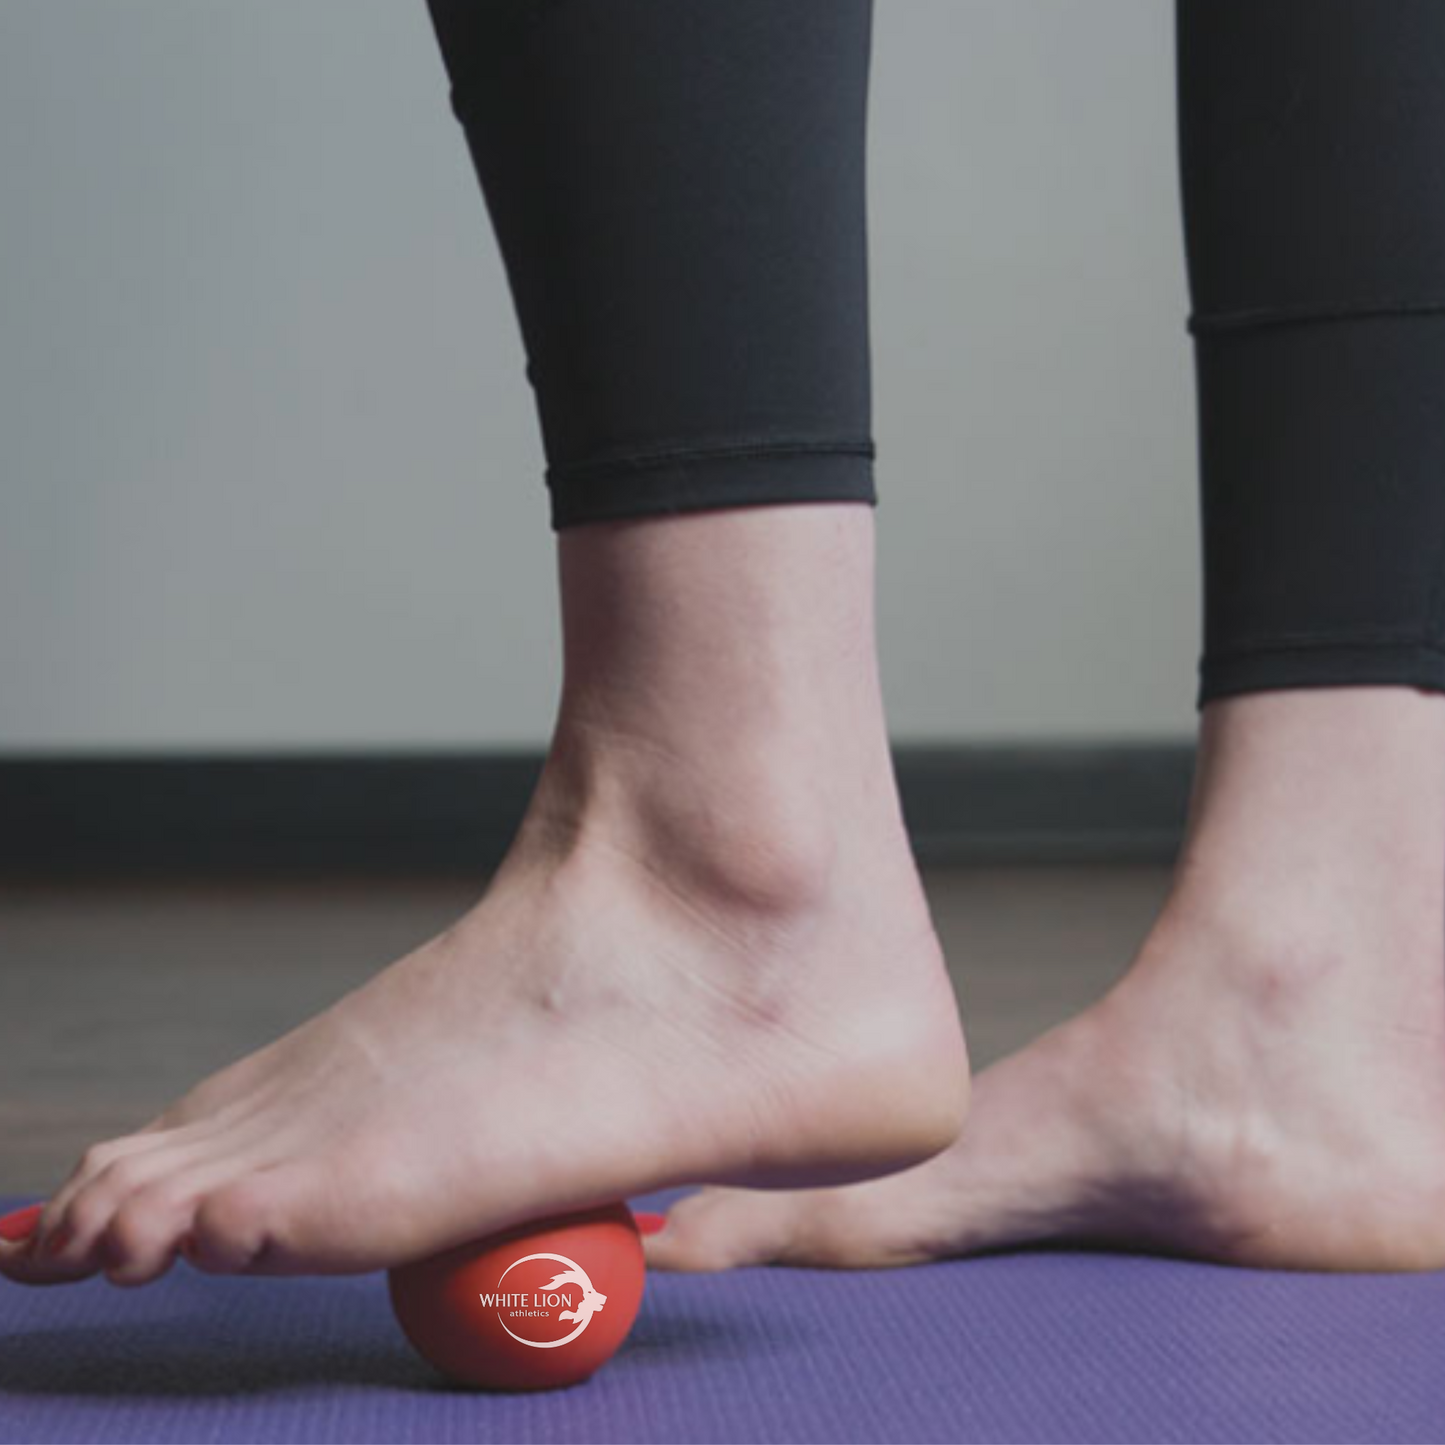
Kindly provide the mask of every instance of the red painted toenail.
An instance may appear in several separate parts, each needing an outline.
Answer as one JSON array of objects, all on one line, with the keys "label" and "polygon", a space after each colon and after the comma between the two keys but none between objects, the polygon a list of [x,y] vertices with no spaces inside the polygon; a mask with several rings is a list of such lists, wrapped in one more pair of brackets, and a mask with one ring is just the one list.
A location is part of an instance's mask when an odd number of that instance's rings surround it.
[{"label": "red painted toenail", "polygon": [[0,1217],[0,1238],[11,1243],[27,1239],[33,1232],[45,1205],[41,1202],[29,1205]]},{"label": "red painted toenail", "polygon": [[667,1219],[665,1214],[646,1212],[637,1212],[634,1216],[640,1235],[652,1235],[660,1232],[666,1227]]}]

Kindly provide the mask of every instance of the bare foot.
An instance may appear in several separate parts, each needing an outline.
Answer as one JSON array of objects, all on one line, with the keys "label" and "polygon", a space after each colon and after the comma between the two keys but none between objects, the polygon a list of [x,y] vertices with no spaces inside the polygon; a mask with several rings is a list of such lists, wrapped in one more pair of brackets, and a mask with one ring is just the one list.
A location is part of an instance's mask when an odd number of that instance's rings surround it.
[{"label": "bare foot", "polygon": [[220,1272],[345,1272],[387,1267],[523,1220],[679,1182],[710,1180],[793,1186],[863,1178],[928,1158],[956,1138],[967,1093],[967,1062],[952,994],[897,806],[871,661],[870,508],[815,506],[590,527],[563,536],[569,679],[549,764],[517,843],[478,906],[447,931],[292,1033],[204,1082],[140,1133],[92,1148],[23,1245],[0,1245],[0,1270],[14,1280],[43,1284],[103,1271],[117,1284],[145,1283],[165,1271],[180,1246],[197,1266]]},{"label": "bare foot", "polygon": [[653,1265],[697,1270],[769,1262],[845,1267],[882,1267],[1048,1240],[1086,1241],[1262,1267],[1337,1270],[1415,1270],[1445,1267],[1445,773],[1444,701],[1397,689],[1247,697],[1211,708],[1190,836],[1171,898],[1131,970],[1100,1003],[978,1076],[967,1131],[949,1151],[902,1174],[850,1187],[763,1195],[741,1189],[708,1189],[674,1207],[665,1230],[645,1241]]}]

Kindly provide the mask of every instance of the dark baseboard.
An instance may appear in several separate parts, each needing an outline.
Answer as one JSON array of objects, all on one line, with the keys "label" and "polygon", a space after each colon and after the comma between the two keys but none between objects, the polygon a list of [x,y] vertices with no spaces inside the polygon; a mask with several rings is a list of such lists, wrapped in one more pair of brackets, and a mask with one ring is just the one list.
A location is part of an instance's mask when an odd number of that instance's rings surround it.
[{"label": "dark baseboard", "polygon": [[897,747],[893,756],[913,850],[922,864],[978,863],[1171,862],[1182,837],[1194,761],[1192,744],[1165,744]]},{"label": "dark baseboard", "polygon": [[[483,873],[496,866],[513,835],[543,761],[540,751],[468,754],[137,756],[12,755],[0,758],[0,878],[15,879],[374,876]],[[922,864],[1169,861],[1179,844],[1193,763],[1193,749],[1186,744],[976,747],[898,746],[894,759],[914,850]]]}]

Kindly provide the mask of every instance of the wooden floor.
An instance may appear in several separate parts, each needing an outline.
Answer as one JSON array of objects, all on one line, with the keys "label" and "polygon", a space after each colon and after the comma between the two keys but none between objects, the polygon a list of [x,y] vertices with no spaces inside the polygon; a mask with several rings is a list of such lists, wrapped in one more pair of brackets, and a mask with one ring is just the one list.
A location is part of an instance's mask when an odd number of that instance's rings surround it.
[{"label": "wooden floor", "polygon": [[[474,882],[409,882],[315,884],[25,886],[0,890],[0,1193],[46,1192],[60,1182],[85,1144],[141,1125],[198,1078],[299,1022],[465,911],[479,890]],[[1166,869],[1102,868],[933,870],[925,875],[930,898],[964,1010],[975,1065],[984,1066],[1098,996],[1125,966],[1165,893]]]}]

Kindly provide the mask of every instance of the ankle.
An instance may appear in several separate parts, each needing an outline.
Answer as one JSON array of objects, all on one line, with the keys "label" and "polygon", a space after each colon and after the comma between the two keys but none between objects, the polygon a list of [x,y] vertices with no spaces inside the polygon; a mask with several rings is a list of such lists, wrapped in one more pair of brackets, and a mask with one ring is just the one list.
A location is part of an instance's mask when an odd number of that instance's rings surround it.
[{"label": "ankle", "polygon": [[1445,945],[1445,698],[1405,688],[1288,689],[1227,699],[1205,707],[1188,829],[1166,913],[1182,924],[1182,934],[1215,934],[1228,941],[1228,951],[1308,980],[1353,968],[1399,971],[1413,958],[1417,967],[1440,967]]},{"label": "ankle", "polygon": [[861,505],[809,505],[720,511],[574,529],[561,535],[565,679],[555,736],[532,813],[558,837],[591,838],[631,852],[668,880],[768,909],[824,899],[850,862],[907,850],[884,721],[873,628],[872,510]]},{"label": "ankle", "polygon": [[839,861],[838,819],[830,818],[822,790],[775,752],[740,756],[680,757],[643,740],[568,721],[559,725],[527,817],[530,833],[546,838],[549,850],[563,857],[581,850],[619,855],[677,891],[768,911],[805,908],[826,898]]},{"label": "ankle", "polygon": [[1205,707],[1188,831],[1179,865],[1179,878],[1213,897],[1261,895],[1278,912],[1320,910],[1339,921],[1347,912],[1364,918],[1372,905],[1395,915],[1403,909],[1439,920],[1445,912],[1445,697],[1398,686],[1280,690],[1225,699]]},{"label": "ankle", "polygon": [[1195,1020],[1196,1033],[1223,1044],[1222,1033],[1269,1048],[1284,1035],[1333,1040],[1342,1053],[1366,1045],[1366,1040],[1445,1032],[1445,948],[1439,915],[1429,919],[1378,908],[1372,900],[1318,898],[1311,906],[1261,887],[1257,880],[1222,879],[1209,889],[1196,880],[1178,880],[1121,987],[1125,994],[1155,1001],[1166,997],[1170,1013]]}]

